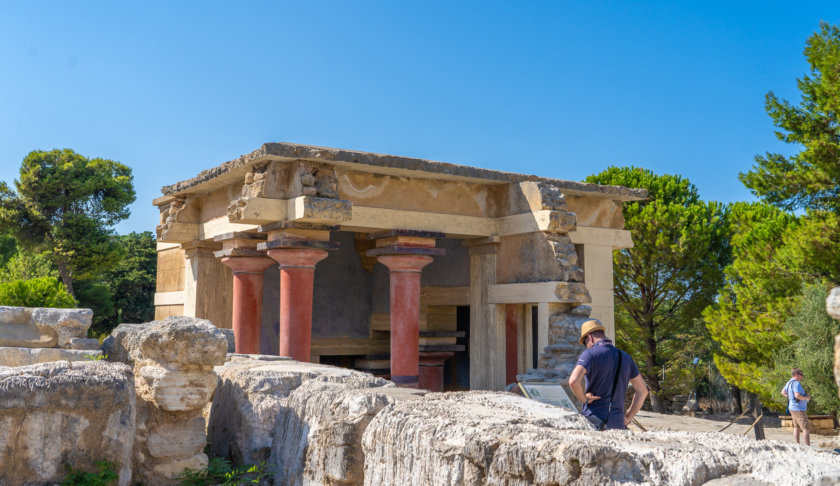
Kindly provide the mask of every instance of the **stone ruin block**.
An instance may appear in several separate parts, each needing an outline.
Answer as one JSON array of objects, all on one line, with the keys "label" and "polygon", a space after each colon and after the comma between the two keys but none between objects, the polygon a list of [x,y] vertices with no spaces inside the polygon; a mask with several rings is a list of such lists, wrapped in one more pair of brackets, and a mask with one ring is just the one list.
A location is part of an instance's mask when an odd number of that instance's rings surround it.
[{"label": "stone ruin block", "polygon": [[227,336],[208,321],[190,317],[177,316],[145,324],[124,324],[117,327],[102,345],[110,360],[126,362],[133,367],[136,378],[137,410],[137,431],[134,450],[134,478],[147,484],[164,485],[177,483],[176,479],[185,468],[200,469],[207,465],[208,459],[203,450],[206,443],[205,424],[202,409],[210,400],[218,382],[213,367],[224,363],[228,345]]},{"label": "stone ruin block", "polygon": [[7,366],[11,367],[24,366],[29,366],[42,363],[65,361],[71,362],[86,361],[96,359],[103,354],[100,350],[83,350],[48,348],[0,347],[0,366]]},{"label": "stone ruin block", "polygon": [[[217,369],[220,380],[209,415],[208,437],[213,453],[241,464],[255,464],[261,462],[270,462],[269,467],[281,477],[288,477],[290,471],[303,469],[299,461],[294,462],[291,457],[307,443],[303,426],[309,429],[309,438],[317,436],[314,424],[328,424],[317,413],[341,415],[327,408],[331,398],[342,394],[340,390],[386,389],[395,387],[392,383],[365,373],[337,367],[286,360],[269,361],[238,356]],[[314,385],[301,390],[300,395],[294,392],[310,381],[333,386],[322,389]],[[284,429],[277,424],[292,421],[300,426],[296,431]],[[359,399],[368,404],[358,410],[373,410],[384,398],[377,398],[374,405]],[[308,397],[305,390],[316,390],[324,395]],[[276,450],[279,448],[292,448],[288,454]],[[311,407],[316,404],[323,409],[318,412]],[[329,439],[311,439],[323,443]],[[316,460],[308,457],[307,463]],[[272,446],[276,452],[272,457]],[[325,447],[321,450],[334,450]],[[339,406],[340,400],[334,406]]]},{"label": "stone ruin block", "polygon": [[386,407],[372,419],[363,436],[365,464],[364,480],[367,485],[393,484],[470,485],[496,484],[519,485],[636,484],[661,485],[698,485],[725,477],[719,484],[751,484],[788,485],[792,476],[805,485],[836,475],[840,467],[840,455],[777,441],[756,441],[747,438],[714,433],[595,431],[580,414],[508,394],[493,392],[429,394],[422,399],[394,403]]},{"label": "stone ruin block", "polygon": [[69,348],[72,340],[76,338],[85,338],[92,321],[93,312],[89,309],[35,308],[0,306],[0,347],[49,348]]},{"label": "stone ruin block", "polygon": [[363,433],[373,417],[389,404],[400,401],[416,399],[424,395],[426,391],[386,386],[359,389],[344,383],[331,383],[312,380],[304,383],[292,392],[286,400],[286,405],[277,416],[268,466],[275,484],[291,485],[354,484],[364,484],[364,459],[361,445]]},{"label": "stone ruin block", "polygon": [[79,470],[96,471],[96,461],[106,460],[118,464],[119,485],[130,484],[132,473],[132,449],[135,433],[135,407],[134,378],[130,368],[124,364],[103,362],[67,362],[63,361],[22,367],[0,367],[0,484],[56,484],[66,476],[65,464]]}]

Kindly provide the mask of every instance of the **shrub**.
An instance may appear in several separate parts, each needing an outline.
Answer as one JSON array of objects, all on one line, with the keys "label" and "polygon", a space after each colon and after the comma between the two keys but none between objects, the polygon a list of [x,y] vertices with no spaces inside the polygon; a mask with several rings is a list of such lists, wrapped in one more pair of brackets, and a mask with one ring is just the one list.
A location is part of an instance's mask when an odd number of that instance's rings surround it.
[{"label": "shrub", "polygon": [[65,465],[68,474],[65,479],[61,482],[61,486],[110,486],[118,479],[117,468],[117,464],[107,461],[98,461],[96,464],[98,471],[94,473],[75,469]]},{"label": "shrub", "polygon": [[0,305],[30,307],[43,307],[66,308],[76,307],[76,301],[67,291],[64,285],[57,279],[53,277],[42,277],[25,280],[16,280],[0,284]]},{"label": "shrub", "polygon": [[264,471],[264,463],[247,467],[235,468],[229,460],[218,458],[211,458],[208,464],[204,469],[198,470],[192,470],[187,467],[179,477],[182,486],[207,486],[211,485],[226,486],[234,486],[248,484],[260,484],[271,475]]}]

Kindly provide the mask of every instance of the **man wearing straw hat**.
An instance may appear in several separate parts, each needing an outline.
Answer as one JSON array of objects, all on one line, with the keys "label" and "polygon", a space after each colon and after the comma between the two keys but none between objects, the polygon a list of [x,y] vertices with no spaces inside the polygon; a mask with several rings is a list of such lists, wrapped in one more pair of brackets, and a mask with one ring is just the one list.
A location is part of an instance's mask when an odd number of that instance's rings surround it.
[{"label": "man wearing straw hat", "polygon": [[[633,359],[626,353],[616,348],[610,340],[606,338],[605,329],[598,320],[590,320],[582,323],[580,343],[587,348],[581,355],[569,379],[569,385],[578,400],[583,404],[582,413],[598,430],[613,429],[625,429],[641,407],[648,393],[647,387]],[[634,389],[634,396],[629,410],[624,413],[625,396],[628,382],[632,384]],[[585,390],[583,385],[585,379]]]}]

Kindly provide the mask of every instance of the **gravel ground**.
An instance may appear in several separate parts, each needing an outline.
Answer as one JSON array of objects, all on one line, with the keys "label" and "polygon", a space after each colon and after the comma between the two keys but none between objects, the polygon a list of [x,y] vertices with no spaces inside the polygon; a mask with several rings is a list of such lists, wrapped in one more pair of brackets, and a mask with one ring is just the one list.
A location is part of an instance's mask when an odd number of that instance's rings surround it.
[{"label": "gravel ground", "polygon": [[[642,410],[636,416],[637,420],[648,430],[666,430],[696,432],[713,432],[720,431],[734,418],[734,414],[716,414],[705,416],[692,417],[674,414],[661,414]],[[793,434],[791,430],[781,428],[781,422],[778,417],[766,416],[761,419],[763,421],[766,439],[794,442]],[[831,449],[840,448],[840,437],[835,436],[818,435],[811,433],[811,446],[820,448]],[[737,435],[743,434],[753,422],[753,417],[741,417],[741,419],[726,429],[723,433]],[[753,429],[748,431],[747,436],[754,437]],[[631,425],[630,430],[639,430],[635,425]]]}]

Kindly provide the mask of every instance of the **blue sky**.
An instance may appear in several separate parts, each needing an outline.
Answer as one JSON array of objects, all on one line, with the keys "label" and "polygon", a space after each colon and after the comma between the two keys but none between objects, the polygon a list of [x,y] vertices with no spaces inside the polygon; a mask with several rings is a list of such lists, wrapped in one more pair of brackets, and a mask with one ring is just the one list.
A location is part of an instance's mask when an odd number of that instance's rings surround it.
[{"label": "blue sky", "polygon": [[660,173],[681,173],[697,185],[703,198],[727,202],[752,199],[736,176],[751,167],[755,153],[794,150],[777,142],[762,103],[770,90],[787,99],[798,99],[795,80],[808,70],[802,52],[805,41],[821,21],[840,22],[838,2],[484,2],[134,2],[0,2],[0,181],[16,179],[21,159],[31,150],[69,147],[85,155],[117,159],[133,168],[138,198],[130,219],[116,226],[119,232],[153,230],[159,216],[150,201],[167,185],[258,148],[264,142],[283,141],[403,155],[578,181],[611,165],[638,165]]}]

